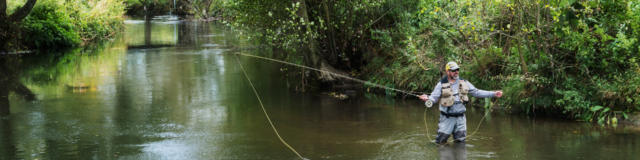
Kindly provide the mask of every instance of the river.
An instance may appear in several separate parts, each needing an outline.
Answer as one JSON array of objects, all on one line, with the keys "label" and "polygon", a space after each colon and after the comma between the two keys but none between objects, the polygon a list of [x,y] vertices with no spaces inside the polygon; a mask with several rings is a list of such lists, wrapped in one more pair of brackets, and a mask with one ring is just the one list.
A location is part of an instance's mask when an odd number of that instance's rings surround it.
[{"label": "river", "polygon": [[[288,79],[283,77],[279,64],[258,59],[240,56],[231,53],[261,54],[265,51],[222,24],[157,19],[153,21],[127,20],[125,32],[111,41],[86,48],[74,49],[57,53],[45,53],[21,55],[4,55],[1,104],[4,111],[0,119],[0,159],[236,159],[299,159],[296,155],[281,143],[270,126],[240,66],[245,68],[275,126],[282,137],[305,158],[312,159],[577,159],[637,159],[640,152],[640,130],[630,126],[602,126],[589,123],[509,114],[499,110],[489,112],[468,106],[467,119],[470,133],[482,122],[476,134],[470,136],[465,144],[452,144],[440,146],[427,142],[435,137],[438,112],[435,108],[426,109],[418,99],[394,99],[380,95],[360,94],[341,100],[322,92],[294,93]],[[14,86],[25,86],[26,91]],[[37,100],[29,100],[29,94]],[[428,122],[425,130],[424,117]]]}]

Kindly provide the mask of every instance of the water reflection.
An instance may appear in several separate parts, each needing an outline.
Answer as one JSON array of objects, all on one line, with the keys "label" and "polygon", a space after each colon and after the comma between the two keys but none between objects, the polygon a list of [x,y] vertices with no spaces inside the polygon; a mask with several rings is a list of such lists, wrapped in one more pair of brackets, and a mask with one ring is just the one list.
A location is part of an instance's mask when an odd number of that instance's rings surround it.
[{"label": "water reflection", "polygon": [[178,37],[177,36],[178,29],[177,28],[177,24],[172,24],[168,25],[157,22],[151,21],[142,21],[141,23],[137,21],[126,21],[127,25],[125,30],[126,34],[127,48],[132,49],[158,48],[165,47],[171,47],[176,45]]},{"label": "water reflection", "polygon": [[16,154],[17,150],[16,148],[14,139],[15,137],[13,133],[13,128],[9,119],[5,117],[6,115],[2,117],[0,117],[0,143],[0,155],[0,159],[17,159]]},{"label": "water reflection", "polygon": [[0,118],[4,118],[4,116],[10,115],[10,109],[9,94],[13,93],[22,98],[28,101],[32,101],[35,100],[35,96],[30,89],[23,84],[20,80],[20,72],[23,65],[20,60],[20,57],[16,55],[0,55]]},{"label": "water reflection", "polygon": [[203,46],[208,47],[221,47],[229,45],[228,41],[216,41],[216,43],[211,43],[213,39],[219,39],[223,38],[227,40],[234,37],[225,36],[225,33],[218,30],[214,32],[207,23],[196,23],[180,21],[168,21],[172,23],[167,23],[163,21],[142,21],[128,20],[126,29],[127,39],[126,37],[127,48],[132,49],[147,49],[154,48],[173,47],[178,46],[182,48]]},{"label": "water reflection", "polygon": [[466,145],[465,143],[452,143],[454,144],[450,144],[438,146],[439,147],[438,149],[440,157],[438,157],[442,160],[467,160]]}]

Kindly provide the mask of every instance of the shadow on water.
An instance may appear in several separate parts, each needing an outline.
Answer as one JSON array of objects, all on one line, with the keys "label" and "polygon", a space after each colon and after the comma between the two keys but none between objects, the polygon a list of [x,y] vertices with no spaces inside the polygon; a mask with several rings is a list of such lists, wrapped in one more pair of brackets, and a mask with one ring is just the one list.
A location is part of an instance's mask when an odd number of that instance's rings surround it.
[{"label": "shadow on water", "polygon": [[28,101],[32,101],[35,100],[35,94],[27,87],[20,81],[20,71],[24,65],[21,62],[21,58],[17,55],[0,55],[0,117],[6,116],[10,114],[9,94],[14,93],[18,96],[23,98]]},{"label": "shadow on water", "polygon": [[16,154],[17,149],[16,148],[14,140],[15,138],[13,133],[13,129],[9,118],[5,117],[7,115],[4,115],[0,116],[0,143],[0,153],[2,153],[0,157],[0,159],[17,159]]}]

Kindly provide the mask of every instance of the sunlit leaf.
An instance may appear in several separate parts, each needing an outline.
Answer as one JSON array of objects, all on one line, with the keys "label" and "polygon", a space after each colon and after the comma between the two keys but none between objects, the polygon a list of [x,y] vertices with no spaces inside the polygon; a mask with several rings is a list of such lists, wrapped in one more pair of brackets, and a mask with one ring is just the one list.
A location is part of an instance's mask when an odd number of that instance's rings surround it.
[{"label": "sunlit leaf", "polygon": [[596,105],[598,106],[591,107],[590,111],[591,110],[593,112],[595,112],[603,108],[602,106]]}]

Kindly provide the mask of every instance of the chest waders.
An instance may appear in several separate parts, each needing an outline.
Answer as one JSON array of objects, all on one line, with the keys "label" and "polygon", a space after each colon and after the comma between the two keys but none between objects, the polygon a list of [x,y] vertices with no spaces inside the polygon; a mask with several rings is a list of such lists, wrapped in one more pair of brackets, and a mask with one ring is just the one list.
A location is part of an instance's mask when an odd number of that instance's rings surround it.
[{"label": "chest waders", "polygon": [[[447,143],[446,142],[449,136],[453,133],[453,137],[455,142],[464,142],[466,135],[466,118],[463,113],[448,113],[454,105],[462,105],[466,104],[469,100],[468,95],[469,91],[469,87],[465,81],[461,77],[458,81],[458,93],[454,93],[453,88],[453,83],[449,82],[448,77],[443,77],[440,82],[442,86],[441,89],[441,95],[439,101],[440,105],[447,108],[447,112],[441,110],[441,115],[439,119],[438,128],[438,133],[435,142],[439,144]],[[455,101],[455,96],[458,95],[461,101]]]}]

